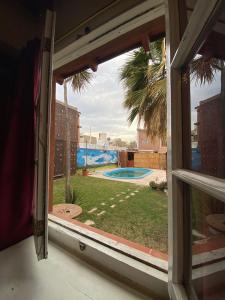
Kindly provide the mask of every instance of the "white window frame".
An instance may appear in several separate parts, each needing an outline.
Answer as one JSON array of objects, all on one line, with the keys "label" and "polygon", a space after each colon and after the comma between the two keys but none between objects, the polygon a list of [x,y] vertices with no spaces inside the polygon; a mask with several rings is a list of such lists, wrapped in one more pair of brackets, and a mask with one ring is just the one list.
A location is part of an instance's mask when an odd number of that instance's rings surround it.
[{"label": "white window frame", "polygon": [[[207,35],[213,27],[221,10],[222,0],[198,0],[195,6],[186,28],[182,36],[181,30],[180,19],[181,10],[179,10],[180,0],[168,0],[166,12],[167,60],[168,80],[167,100],[168,126],[168,170],[169,232],[169,291],[171,299],[178,300],[189,299],[188,293],[193,299],[197,299],[191,283],[191,268],[192,264],[191,241],[191,228],[190,201],[185,201],[189,195],[188,194],[187,184],[197,188],[225,202],[225,180],[188,170],[185,169],[185,164],[183,154],[182,140],[184,133],[182,130],[183,125],[182,104],[182,99],[181,70],[194,56],[204,42]],[[171,27],[174,31],[169,31]]]}]

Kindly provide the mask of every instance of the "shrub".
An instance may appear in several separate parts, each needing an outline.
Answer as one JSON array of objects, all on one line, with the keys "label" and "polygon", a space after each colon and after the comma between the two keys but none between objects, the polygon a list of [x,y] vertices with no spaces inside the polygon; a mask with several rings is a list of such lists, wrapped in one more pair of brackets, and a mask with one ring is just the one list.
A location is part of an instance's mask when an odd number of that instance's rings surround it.
[{"label": "shrub", "polygon": [[157,181],[157,178],[155,181],[151,181],[149,184],[150,188],[158,190],[162,190],[162,191],[166,189],[167,189],[167,182],[165,181],[160,181],[162,182]]}]

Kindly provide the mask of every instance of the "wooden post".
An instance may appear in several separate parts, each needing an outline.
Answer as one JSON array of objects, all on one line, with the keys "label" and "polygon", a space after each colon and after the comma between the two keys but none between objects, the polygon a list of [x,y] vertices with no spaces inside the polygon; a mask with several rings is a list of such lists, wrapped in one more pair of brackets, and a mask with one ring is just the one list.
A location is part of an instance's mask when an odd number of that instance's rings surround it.
[{"label": "wooden post", "polygon": [[53,182],[54,170],[54,166],[55,146],[55,114],[56,94],[56,81],[55,77],[53,77],[52,86],[52,92],[51,111],[50,130],[50,149],[49,168],[49,196],[48,211],[51,212],[52,212],[53,206]]}]

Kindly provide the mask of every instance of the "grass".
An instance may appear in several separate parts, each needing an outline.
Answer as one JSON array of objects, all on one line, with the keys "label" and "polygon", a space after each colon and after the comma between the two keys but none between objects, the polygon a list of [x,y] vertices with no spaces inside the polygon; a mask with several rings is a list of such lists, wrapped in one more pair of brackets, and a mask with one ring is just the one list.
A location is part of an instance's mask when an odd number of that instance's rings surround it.
[{"label": "grass", "polygon": [[[72,185],[75,192],[76,199],[76,203],[82,207],[83,213],[76,219],[84,223],[88,219],[95,222],[94,227],[98,228],[102,230],[155,249],[162,251],[167,251],[167,198],[164,192],[151,191],[149,187],[138,186],[131,183],[119,182],[90,177],[85,177],[78,175],[72,176]],[[54,181],[54,204],[64,203],[64,179],[59,179]],[[87,212],[96,206],[97,211],[91,214]],[[104,210],[105,214],[97,217],[97,213]],[[114,204],[117,205],[113,208],[109,207]],[[125,200],[120,203],[119,200]],[[128,195],[128,199],[124,198]],[[135,194],[132,197],[131,193]],[[100,204],[105,202],[105,205]]]}]

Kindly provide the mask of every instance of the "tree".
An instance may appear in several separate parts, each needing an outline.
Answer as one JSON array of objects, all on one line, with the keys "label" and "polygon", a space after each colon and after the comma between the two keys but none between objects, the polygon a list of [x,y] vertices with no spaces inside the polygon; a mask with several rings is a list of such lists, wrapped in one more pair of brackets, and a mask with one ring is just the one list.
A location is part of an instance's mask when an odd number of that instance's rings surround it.
[{"label": "tree", "polygon": [[86,70],[65,79],[63,84],[64,88],[64,93],[65,115],[65,123],[66,139],[65,144],[66,152],[65,181],[65,202],[68,203],[72,203],[73,201],[73,192],[71,184],[70,172],[71,166],[71,146],[70,125],[70,121],[68,104],[67,89],[68,82],[71,86],[74,92],[81,92],[81,90],[85,88],[90,82],[93,74],[87,70]]},{"label": "tree", "polygon": [[137,142],[135,141],[131,141],[128,145],[128,149],[137,149]]},{"label": "tree", "polygon": [[131,124],[137,117],[139,124],[142,120],[148,135],[155,136],[157,135],[164,138],[166,134],[166,62],[165,41],[165,37],[150,44],[150,51],[146,52],[141,48],[133,52],[130,57],[121,70],[120,78],[124,85],[126,92],[124,103],[124,107],[128,109],[129,113],[128,120]]}]

